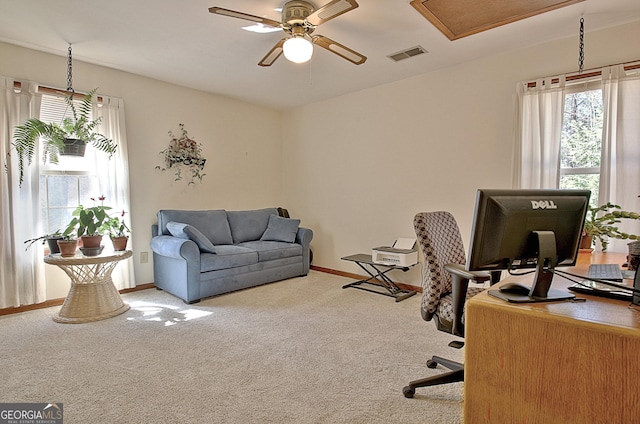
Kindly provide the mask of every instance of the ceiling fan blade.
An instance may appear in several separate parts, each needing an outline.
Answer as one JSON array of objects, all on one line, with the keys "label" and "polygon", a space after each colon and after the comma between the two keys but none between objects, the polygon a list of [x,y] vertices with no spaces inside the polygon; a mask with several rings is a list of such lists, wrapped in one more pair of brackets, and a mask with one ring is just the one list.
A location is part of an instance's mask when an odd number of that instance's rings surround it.
[{"label": "ceiling fan blade", "polygon": [[324,48],[333,53],[357,65],[364,63],[368,58],[355,51],[349,48],[326,37],[319,35],[313,37],[313,43],[319,46]]},{"label": "ceiling fan blade", "polygon": [[265,56],[258,64],[259,66],[266,67],[270,66],[282,55],[283,49],[283,45],[287,37],[285,37],[276,44]]},{"label": "ceiling fan blade", "polygon": [[319,8],[307,17],[307,22],[313,25],[318,26],[342,14],[352,10],[359,6],[355,0],[334,0]]},{"label": "ceiling fan blade", "polygon": [[219,7],[211,7],[208,9],[210,13],[247,20],[269,26],[274,27],[281,27],[281,23],[277,21],[266,18],[261,17],[227,9]]}]

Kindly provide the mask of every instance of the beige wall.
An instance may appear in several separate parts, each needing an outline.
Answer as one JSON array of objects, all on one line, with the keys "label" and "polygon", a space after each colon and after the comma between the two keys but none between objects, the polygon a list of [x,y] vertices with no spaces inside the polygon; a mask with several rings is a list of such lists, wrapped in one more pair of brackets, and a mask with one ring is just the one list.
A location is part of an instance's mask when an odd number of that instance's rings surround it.
[{"label": "beige wall", "polygon": [[[224,208],[229,210],[280,206],[282,199],[281,172],[281,113],[269,109],[107,68],[74,61],[73,87],[79,91],[99,87],[99,92],[124,99],[130,164],[132,237],[136,280],[137,284],[153,282],[152,262],[140,264],[140,252],[149,252],[150,228],[156,220],[156,211],[161,208],[192,209]],[[173,183],[173,173],[154,170],[160,162],[159,152],[165,148],[169,140],[167,130],[179,131],[178,123],[184,123],[190,135],[203,145],[203,154],[207,161],[204,183],[188,187],[182,182]],[[56,87],[66,87],[66,58],[0,43],[0,75],[31,80]],[[47,291],[47,298],[65,297],[69,280],[53,267],[47,267],[49,275],[53,275]]]},{"label": "beige wall", "polygon": [[[393,242],[396,237],[413,237],[412,218],[417,211],[448,209],[456,215],[466,242],[469,237],[476,188],[510,187],[514,99],[516,82],[577,70],[577,40],[571,38],[484,59],[280,113],[276,111],[94,65],[74,63],[74,86],[79,91],[98,86],[102,93],[123,98],[125,102],[130,159],[134,256],[137,284],[153,282],[152,264],[139,264],[139,252],[149,251],[150,227],[159,208],[214,208],[237,209],[282,205],[305,226],[314,229],[314,265],[352,272],[360,272],[354,265],[340,260],[340,256],[367,251],[372,247]],[[171,175],[153,170],[159,159],[158,153],[168,143],[167,131],[183,122],[191,135],[203,144],[207,163],[205,183],[194,187],[171,183]],[[0,74],[28,79],[55,86],[66,86],[66,59],[0,43]],[[586,68],[640,59],[636,42],[640,35],[640,22],[586,34]],[[395,277],[400,281],[418,284],[419,268]],[[65,287],[61,284],[49,297],[64,297]]]},{"label": "beige wall", "polygon": [[[371,247],[392,243],[396,237],[415,236],[412,224],[413,216],[420,211],[449,210],[456,216],[466,244],[469,239],[476,189],[481,188],[503,188],[511,186],[511,173],[515,91],[517,82],[577,70],[577,40],[572,38],[483,59],[311,105],[286,113],[283,120],[283,162],[291,165],[283,169],[284,204],[288,205],[292,214],[302,217],[304,223],[314,229],[314,263],[320,266],[354,272],[359,270],[354,264],[341,261],[340,257],[358,252],[367,253]],[[635,42],[640,36],[640,22],[586,35],[586,68],[640,59],[640,50]],[[395,273],[397,280],[418,284],[419,268],[406,274]]]}]

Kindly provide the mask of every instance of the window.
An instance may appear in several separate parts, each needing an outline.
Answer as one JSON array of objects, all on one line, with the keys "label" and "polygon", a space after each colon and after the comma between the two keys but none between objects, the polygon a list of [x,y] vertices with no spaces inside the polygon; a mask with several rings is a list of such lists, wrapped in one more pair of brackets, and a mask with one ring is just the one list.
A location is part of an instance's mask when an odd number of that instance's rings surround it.
[{"label": "window", "polygon": [[[516,94],[518,99],[516,112],[513,186],[517,188],[584,188],[592,191],[591,205],[602,205],[610,202],[628,211],[638,210],[640,187],[640,170],[637,159],[640,155],[640,144],[637,139],[640,132],[640,77],[640,62],[607,66],[581,74],[567,74],[544,78],[518,84]],[[639,234],[637,221],[622,220],[618,227],[627,234]],[[608,247],[615,251],[627,251],[626,241],[613,239]]]},{"label": "window", "polygon": [[580,88],[576,87],[567,91],[564,101],[560,158],[560,177],[559,188],[589,189],[592,193],[591,200],[592,206],[596,206],[598,201],[603,122],[603,108],[602,91],[600,87],[594,88],[594,84],[589,84],[590,88],[586,88],[581,83]]},{"label": "window", "polygon": [[[94,154],[93,149],[88,148],[85,153],[85,157],[67,156],[60,156],[58,165],[47,163],[42,169],[40,177],[40,200],[41,218],[45,232],[49,234],[59,230],[64,231],[67,224],[71,219],[72,212],[79,204],[88,202],[90,197],[95,197],[98,185],[95,169],[88,168],[93,160],[85,160]],[[67,105],[63,97],[43,92],[40,113],[40,119],[45,122],[60,122],[67,114]],[[78,105],[81,100],[77,100]]]}]

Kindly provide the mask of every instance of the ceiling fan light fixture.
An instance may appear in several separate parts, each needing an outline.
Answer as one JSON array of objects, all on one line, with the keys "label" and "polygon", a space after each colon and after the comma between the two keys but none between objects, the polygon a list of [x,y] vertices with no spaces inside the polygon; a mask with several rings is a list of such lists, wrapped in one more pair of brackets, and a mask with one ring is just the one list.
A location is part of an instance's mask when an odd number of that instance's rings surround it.
[{"label": "ceiling fan light fixture", "polygon": [[283,45],[283,51],[285,58],[292,62],[297,63],[303,63],[307,62],[311,59],[313,52],[313,46],[310,41],[303,37],[293,37],[286,40]]}]

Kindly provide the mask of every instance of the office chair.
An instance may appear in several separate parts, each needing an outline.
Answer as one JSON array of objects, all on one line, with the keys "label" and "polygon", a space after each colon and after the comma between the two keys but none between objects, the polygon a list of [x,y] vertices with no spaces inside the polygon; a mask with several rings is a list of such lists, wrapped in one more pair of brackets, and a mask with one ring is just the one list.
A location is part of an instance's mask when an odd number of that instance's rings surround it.
[{"label": "office chair", "polygon": [[[490,273],[465,271],[466,262],[463,242],[455,218],[448,212],[419,212],[414,219],[414,226],[419,244],[424,257],[422,280],[422,292],[421,311],[423,319],[427,321],[434,319],[437,329],[460,337],[464,337],[464,306],[466,299],[484,291],[483,287],[469,287],[469,280],[482,283],[490,280],[493,285],[500,279],[500,271]],[[434,355],[427,363],[428,368],[435,368],[439,363],[452,371],[434,376],[413,381],[403,388],[404,397],[413,398],[416,388],[462,381],[464,380],[464,368],[463,364]],[[463,342],[453,341],[448,346],[459,348],[463,347]]]}]

